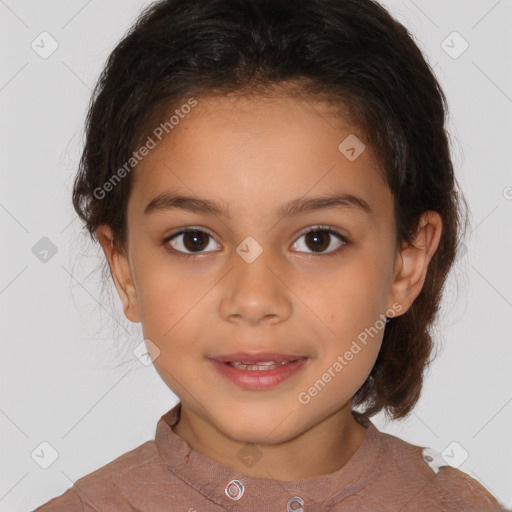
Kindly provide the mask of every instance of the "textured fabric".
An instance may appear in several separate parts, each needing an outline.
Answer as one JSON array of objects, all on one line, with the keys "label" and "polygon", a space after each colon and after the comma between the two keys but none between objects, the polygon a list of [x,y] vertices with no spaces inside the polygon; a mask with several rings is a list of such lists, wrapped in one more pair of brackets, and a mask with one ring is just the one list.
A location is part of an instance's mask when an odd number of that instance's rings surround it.
[{"label": "textured fabric", "polygon": [[354,416],[367,430],[363,443],[345,465],[335,472],[290,482],[251,477],[216,462],[191,449],[171,428],[179,419],[181,403],[162,416],[157,425],[155,440],[145,443],[77,481],[71,489],[38,508],[33,512],[115,512],[119,511],[161,512],[165,511],[204,512],[237,511],[250,512],[279,511],[385,512],[409,511],[418,512],[456,511],[471,512],[507,511],[481,484],[463,472],[445,464],[439,454],[430,448],[424,448],[410,444],[394,436],[379,431],[370,420],[364,421],[353,411]]}]

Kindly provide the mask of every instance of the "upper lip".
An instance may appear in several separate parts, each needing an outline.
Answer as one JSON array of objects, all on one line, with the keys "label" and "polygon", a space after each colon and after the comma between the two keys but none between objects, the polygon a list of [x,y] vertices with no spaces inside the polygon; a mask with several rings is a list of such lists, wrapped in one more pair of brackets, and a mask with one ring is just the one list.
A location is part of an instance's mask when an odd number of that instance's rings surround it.
[{"label": "upper lip", "polygon": [[218,356],[209,358],[222,362],[238,362],[244,364],[253,364],[272,361],[279,363],[286,361],[291,361],[303,358],[306,356],[266,352],[253,353],[241,352]]}]

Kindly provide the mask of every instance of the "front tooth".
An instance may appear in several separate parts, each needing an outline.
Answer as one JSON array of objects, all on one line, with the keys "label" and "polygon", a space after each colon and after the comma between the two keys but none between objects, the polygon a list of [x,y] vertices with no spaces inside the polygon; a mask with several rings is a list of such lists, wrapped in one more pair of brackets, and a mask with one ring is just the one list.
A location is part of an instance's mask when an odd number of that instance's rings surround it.
[{"label": "front tooth", "polygon": [[236,368],[247,370],[264,370],[273,369],[279,367],[279,365],[283,365],[288,363],[290,361],[282,361],[281,363],[277,363],[273,361],[266,362],[262,362],[257,364],[245,364],[237,362],[231,362],[230,365]]}]

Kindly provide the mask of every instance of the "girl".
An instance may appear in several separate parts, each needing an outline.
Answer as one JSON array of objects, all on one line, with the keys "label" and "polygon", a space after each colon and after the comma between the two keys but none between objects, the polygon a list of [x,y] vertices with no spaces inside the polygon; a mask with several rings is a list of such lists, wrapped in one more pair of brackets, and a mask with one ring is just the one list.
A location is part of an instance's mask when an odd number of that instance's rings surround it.
[{"label": "girl", "polygon": [[73,204],[91,236],[101,244],[128,320],[142,323],[148,356],[164,381],[181,401],[158,421],[155,438],[79,480],[67,492],[37,509],[41,511],[373,511],[499,511],[503,505],[475,480],[447,464],[440,454],[380,432],[369,419],[381,410],[394,419],[405,418],[418,402],[432,347],[430,330],[461,238],[463,197],[457,190],[445,129],[446,99],[431,70],[406,29],[373,0],[162,0],[150,6],[112,53],[96,87],[87,120],[85,148],[74,187]]}]

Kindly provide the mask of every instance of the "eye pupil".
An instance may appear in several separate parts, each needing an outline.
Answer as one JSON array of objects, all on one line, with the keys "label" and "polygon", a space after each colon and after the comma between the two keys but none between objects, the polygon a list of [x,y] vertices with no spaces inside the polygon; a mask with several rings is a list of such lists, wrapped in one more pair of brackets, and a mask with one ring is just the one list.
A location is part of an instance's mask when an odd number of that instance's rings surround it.
[{"label": "eye pupil", "polygon": [[330,235],[326,231],[322,231],[312,231],[306,235],[306,241],[313,240],[314,247],[309,247],[320,252],[328,248]]},{"label": "eye pupil", "polygon": [[[183,242],[186,249],[190,251],[199,250],[199,251],[203,249],[208,245],[207,241],[208,235],[200,231],[191,231],[184,233],[184,237]],[[193,240],[192,245],[187,242],[191,240]]]}]

